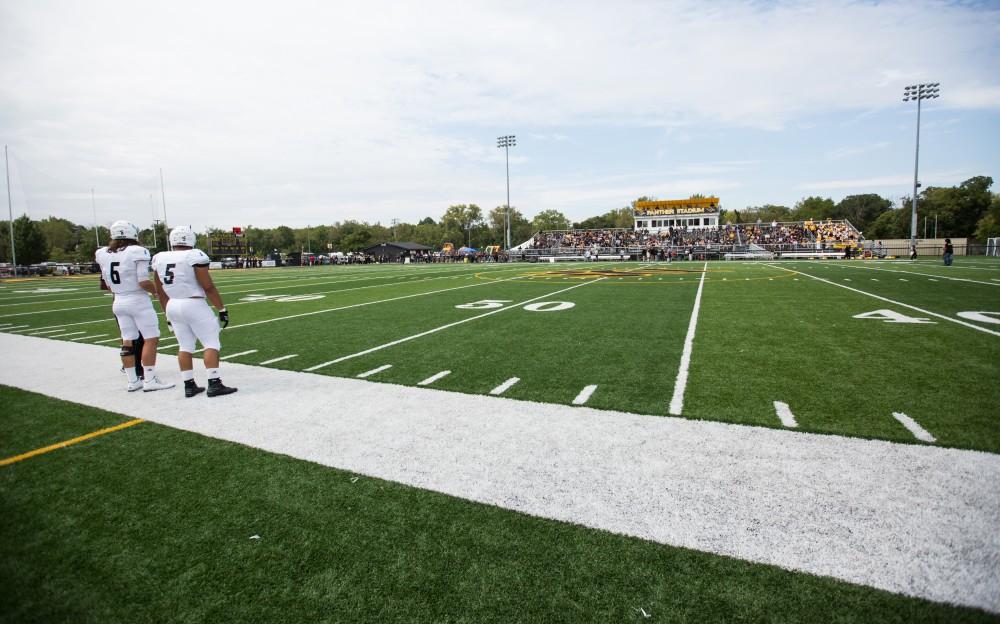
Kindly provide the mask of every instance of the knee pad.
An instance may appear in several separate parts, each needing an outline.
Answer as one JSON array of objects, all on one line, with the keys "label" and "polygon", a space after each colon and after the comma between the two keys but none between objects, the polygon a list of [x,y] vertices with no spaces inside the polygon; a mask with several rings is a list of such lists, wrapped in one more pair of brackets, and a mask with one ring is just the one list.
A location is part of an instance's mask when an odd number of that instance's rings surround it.
[{"label": "knee pad", "polygon": [[135,352],[134,346],[130,345],[124,345],[121,347],[120,354],[121,357],[127,357],[134,356]]}]

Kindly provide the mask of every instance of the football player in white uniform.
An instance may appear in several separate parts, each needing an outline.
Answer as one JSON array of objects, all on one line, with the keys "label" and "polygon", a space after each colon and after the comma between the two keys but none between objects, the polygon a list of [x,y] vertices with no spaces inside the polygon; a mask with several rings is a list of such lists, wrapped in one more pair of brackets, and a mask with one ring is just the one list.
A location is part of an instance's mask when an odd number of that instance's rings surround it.
[{"label": "football player in white uniform", "polygon": [[[164,383],[155,376],[155,365],[159,333],[159,324],[149,296],[155,293],[155,288],[149,277],[149,251],[138,244],[138,227],[126,221],[117,221],[110,226],[111,241],[108,247],[102,247],[95,252],[95,259],[101,269],[102,288],[106,288],[114,293],[113,311],[119,324],[122,341],[120,356],[129,380],[127,387],[129,392],[141,389],[146,392],[175,387],[173,383]],[[145,340],[140,357],[145,379],[139,379],[135,369],[135,353],[132,341],[139,338],[140,331]]]},{"label": "football player in white uniform", "polygon": [[[156,254],[152,261],[156,291],[179,343],[178,359],[186,397],[192,397],[203,391],[194,381],[192,353],[198,340],[204,348],[204,363],[207,370],[208,384],[207,397],[214,397],[234,393],[237,389],[223,385],[219,372],[220,329],[219,322],[225,327],[229,321],[228,313],[209,273],[209,258],[204,252],[195,248],[196,236],[189,226],[178,226],[171,231],[169,237],[172,250]],[[206,303],[206,299],[219,311],[218,321]]]}]

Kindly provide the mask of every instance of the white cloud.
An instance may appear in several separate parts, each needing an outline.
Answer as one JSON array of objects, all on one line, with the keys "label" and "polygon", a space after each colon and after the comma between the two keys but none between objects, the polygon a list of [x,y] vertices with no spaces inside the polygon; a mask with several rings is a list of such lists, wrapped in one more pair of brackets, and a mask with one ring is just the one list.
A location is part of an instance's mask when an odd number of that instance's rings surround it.
[{"label": "white cloud", "polygon": [[[813,191],[852,189],[894,188],[903,188],[912,187],[913,181],[912,175],[897,175],[893,176],[877,176],[866,178],[804,182],[795,187],[800,190]],[[976,175],[967,171],[952,170],[922,173],[920,177],[923,186],[940,186],[956,184]]]},{"label": "white cloud", "polygon": [[[998,11],[933,1],[781,3],[699,2],[457,3],[171,2],[102,1],[84,3],[43,1],[0,5],[0,131],[21,160],[43,174],[23,173],[33,207],[87,222],[91,208],[77,196],[94,185],[105,222],[134,209],[137,220],[148,211],[148,194],[158,192],[157,168],[166,170],[168,208],[177,219],[195,224],[241,222],[297,225],[350,218],[383,220],[438,216],[450,202],[502,203],[503,183],[495,136],[529,127],[524,136],[566,147],[568,160],[579,150],[565,129],[571,126],[661,128],[676,140],[698,141],[691,129],[714,125],[751,127],[777,131],[816,113],[873,109],[897,103],[903,84],[929,78],[942,80],[942,106],[1000,110],[1000,68],[996,51]],[[564,175],[535,170],[544,193],[522,197],[539,203],[520,206],[530,213],[559,203],[585,210],[629,200],[560,190]],[[742,169],[712,170],[691,165],[674,173],[731,184]],[[531,156],[522,143],[510,164],[530,170]],[[623,170],[609,160],[604,174]]]}]

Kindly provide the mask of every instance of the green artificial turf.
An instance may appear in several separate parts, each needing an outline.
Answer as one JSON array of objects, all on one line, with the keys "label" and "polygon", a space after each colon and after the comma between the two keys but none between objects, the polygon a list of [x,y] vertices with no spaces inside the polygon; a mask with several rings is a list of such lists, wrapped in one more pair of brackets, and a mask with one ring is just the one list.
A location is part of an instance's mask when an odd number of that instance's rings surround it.
[{"label": "green artificial turf", "polygon": [[[341,359],[314,372],[351,377],[391,363],[392,367],[367,379],[413,386],[442,371],[452,371],[432,387],[483,395],[513,376],[521,380],[503,394],[510,398],[570,404],[585,386],[596,385],[587,406],[667,416],[704,262],[628,263],[469,265],[385,265],[213,272],[230,310],[232,323],[222,334],[223,355],[248,352],[231,360],[252,365],[292,354],[296,355],[267,366],[300,371]],[[933,263],[841,262],[709,262],[707,266],[682,416],[781,428],[774,401],[788,403],[802,431],[920,443],[893,416],[894,411],[910,416],[934,436],[938,445],[1000,452],[1000,428],[995,425],[996,406],[1000,403],[1000,337],[967,325],[998,332],[1000,324],[959,318],[961,311],[1000,312],[1000,264],[991,258],[960,259],[952,268]],[[30,324],[27,334],[67,325],[48,335],[60,340],[102,341],[113,349],[116,327],[110,313],[110,299],[92,290],[94,278],[55,278],[12,283],[0,292],[0,322]],[[932,322],[913,324],[855,317],[885,309]],[[563,311],[531,312],[522,305],[529,301],[573,303]],[[484,300],[502,301],[503,310],[461,308]],[[164,325],[164,354],[178,352]],[[30,292],[34,288],[73,288],[60,293]]]},{"label": "green artificial turf", "polygon": [[[0,469],[0,496],[2,501],[0,553],[0,621],[9,622],[477,622],[989,622],[999,618],[979,611],[945,606],[846,583],[555,522],[337,470],[149,423],[145,423]],[[0,386],[0,432],[6,448],[18,450],[124,420],[117,415]]]}]

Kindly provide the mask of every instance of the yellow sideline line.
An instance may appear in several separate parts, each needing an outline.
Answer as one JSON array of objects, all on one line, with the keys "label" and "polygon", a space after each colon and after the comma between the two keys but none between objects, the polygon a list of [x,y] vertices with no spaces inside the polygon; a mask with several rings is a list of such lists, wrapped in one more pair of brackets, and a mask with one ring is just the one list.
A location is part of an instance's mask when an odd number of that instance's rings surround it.
[{"label": "yellow sideline line", "polygon": [[0,466],[5,466],[68,446],[99,436],[117,431],[144,422],[144,419],[135,419],[115,426],[99,430],[71,439],[15,456],[0,460]]}]

